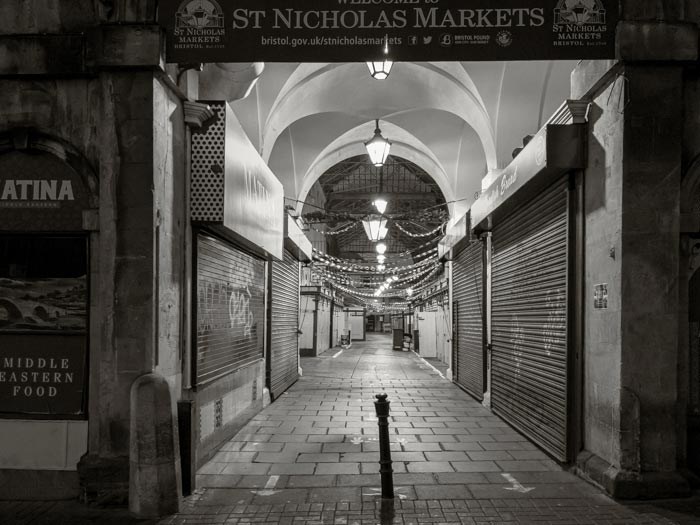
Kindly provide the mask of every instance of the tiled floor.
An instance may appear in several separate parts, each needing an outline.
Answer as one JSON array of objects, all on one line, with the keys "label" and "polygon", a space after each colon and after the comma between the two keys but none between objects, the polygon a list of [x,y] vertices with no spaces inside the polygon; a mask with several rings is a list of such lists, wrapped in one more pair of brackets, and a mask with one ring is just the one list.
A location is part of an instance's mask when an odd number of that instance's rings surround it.
[{"label": "tiled floor", "polygon": [[[386,523],[607,524],[700,523],[700,497],[662,502],[621,504],[611,500],[597,489],[564,470],[504,422],[441,376],[440,372],[411,352],[391,351],[391,338],[379,336],[340,352],[336,347],[319,357],[302,359],[303,376],[289,391],[255,417],[198,472],[196,493],[185,499],[181,513],[161,520],[160,524],[268,523],[273,524],[373,524]],[[45,504],[38,509],[23,503],[0,504],[0,523],[128,523],[124,511],[71,510],[70,504]],[[390,431],[395,499],[382,499],[380,490],[378,428],[374,405],[375,394],[386,392],[391,403]]]},{"label": "tiled floor", "polygon": [[[567,472],[499,418],[441,376],[441,372],[411,352],[392,351],[389,336],[370,336],[367,342],[354,342],[349,350],[333,349],[318,357],[302,359],[303,378],[284,395],[258,415],[199,472],[197,493],[188,499],[184,511],[162,523],[246,523],[255,521],[276,523],[700,523],[700,506],[696,500],[675,501],[678,514],[659,506],[621,505],[604,496],[599,490]],[[377,421],[373,400],[377,393],[386,393],[391,404],[390,432],[395,501],[381,501]]]}]

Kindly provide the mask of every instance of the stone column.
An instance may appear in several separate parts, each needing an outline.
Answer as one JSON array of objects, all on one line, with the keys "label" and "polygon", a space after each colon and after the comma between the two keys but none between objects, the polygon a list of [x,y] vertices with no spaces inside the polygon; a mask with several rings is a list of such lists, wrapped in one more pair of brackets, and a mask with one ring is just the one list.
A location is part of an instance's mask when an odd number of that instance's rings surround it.
[{"label": "stone column", "polygon": [[[618,61],[608,63],[592,62],[579,64],[572,77],[572,96],[592,100],[589,136],[589,156],[584,183],[585,200],[584,379],[583,451],[578,458],[579,469],[617,498],[674,497],[688,493],[687,481],[678,473],[677,444],[685,424],[677,420],[679,292],[679,217],[683,122],[683,63],[697,59],[698,34],[695,24],[626,20],[619,23],[617,33]],[[606,283],[609,295],[607,309],[595,309],[592,301],[595,285]],[[633,8],[625,6],[623,13],[647,13],[641,1]]]}]

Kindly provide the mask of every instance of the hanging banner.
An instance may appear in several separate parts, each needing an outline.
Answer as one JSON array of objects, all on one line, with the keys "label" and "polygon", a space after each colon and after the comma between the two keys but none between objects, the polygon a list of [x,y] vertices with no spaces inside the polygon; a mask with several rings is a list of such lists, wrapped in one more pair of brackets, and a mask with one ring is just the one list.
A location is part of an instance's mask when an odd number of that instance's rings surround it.
[{"label": "hanging banner", "polygon": [[160,0],[160,23],[166,30],[167,62],[184,63],[272,61],[277,62],[353,62],[383,59],[386,45],[390,59],[400,61],[453,61],[595,59],[614,58],[614,37],[618,14],[618,0],[295,0],[293,7],[287,0]]}]

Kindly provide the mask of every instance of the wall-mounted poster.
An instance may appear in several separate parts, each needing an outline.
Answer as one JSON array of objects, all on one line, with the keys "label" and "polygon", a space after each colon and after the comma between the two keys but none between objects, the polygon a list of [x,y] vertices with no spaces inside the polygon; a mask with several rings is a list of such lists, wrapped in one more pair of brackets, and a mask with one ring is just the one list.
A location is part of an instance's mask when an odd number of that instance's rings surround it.
[{"label": "wall-mounted poster", "polygon": [[594,309],[608,309],[608,286],[606,282],[601,284],[596,284],[594,291]]},{"label": "wall-mounted poster", "polygon": [[86,386],[86,345],[88,292],[87,277],[87,241],[84,237],[54,235],[6,234],[0,236],[0,414],[29,416],[84,417]]},{"label": "wall-mounted poster", "polygon": [[86,239],[78,237],[17,235],[0,236],[0,333],[11,331],[55,331],[85,332],[87,315],[87,266]]}]

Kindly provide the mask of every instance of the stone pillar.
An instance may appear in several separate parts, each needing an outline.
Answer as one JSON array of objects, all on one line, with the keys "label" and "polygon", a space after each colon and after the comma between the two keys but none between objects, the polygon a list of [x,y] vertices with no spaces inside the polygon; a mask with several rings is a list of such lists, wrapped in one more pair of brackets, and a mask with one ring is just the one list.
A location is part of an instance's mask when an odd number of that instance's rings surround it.
[{"label": "stone pillar", "polygon": [[129,510],[138,517],[147,518],[158,517],[178,512],[180,508],[181,490],[181,475],[179,455],[179,448],[175,409],[167,381],[162,377],[154,373],[141,376],[132,385],[130,395],[130,466],[129,489]]},{"label": "stone pillar", "polygon": [[[583,451],[576,461],[582,473],[604,487],[612,495],[623,498],[671,497],[688,494],[688,483],[679,473],[677,445],[685,424],[677,419],[679,337],[679,244],[680,194],[683,124],[683,61],[697,59],[697,27],[690,24],[658,22],[622,21],[617,29],[618,62],[580,64],[572,76],[572,96],[592,100],[588,167],[585,174],[585,203],[584,380]],[[605,283],[609,293],[607,309],[595,309],[592,301],[595,285]]]}]

